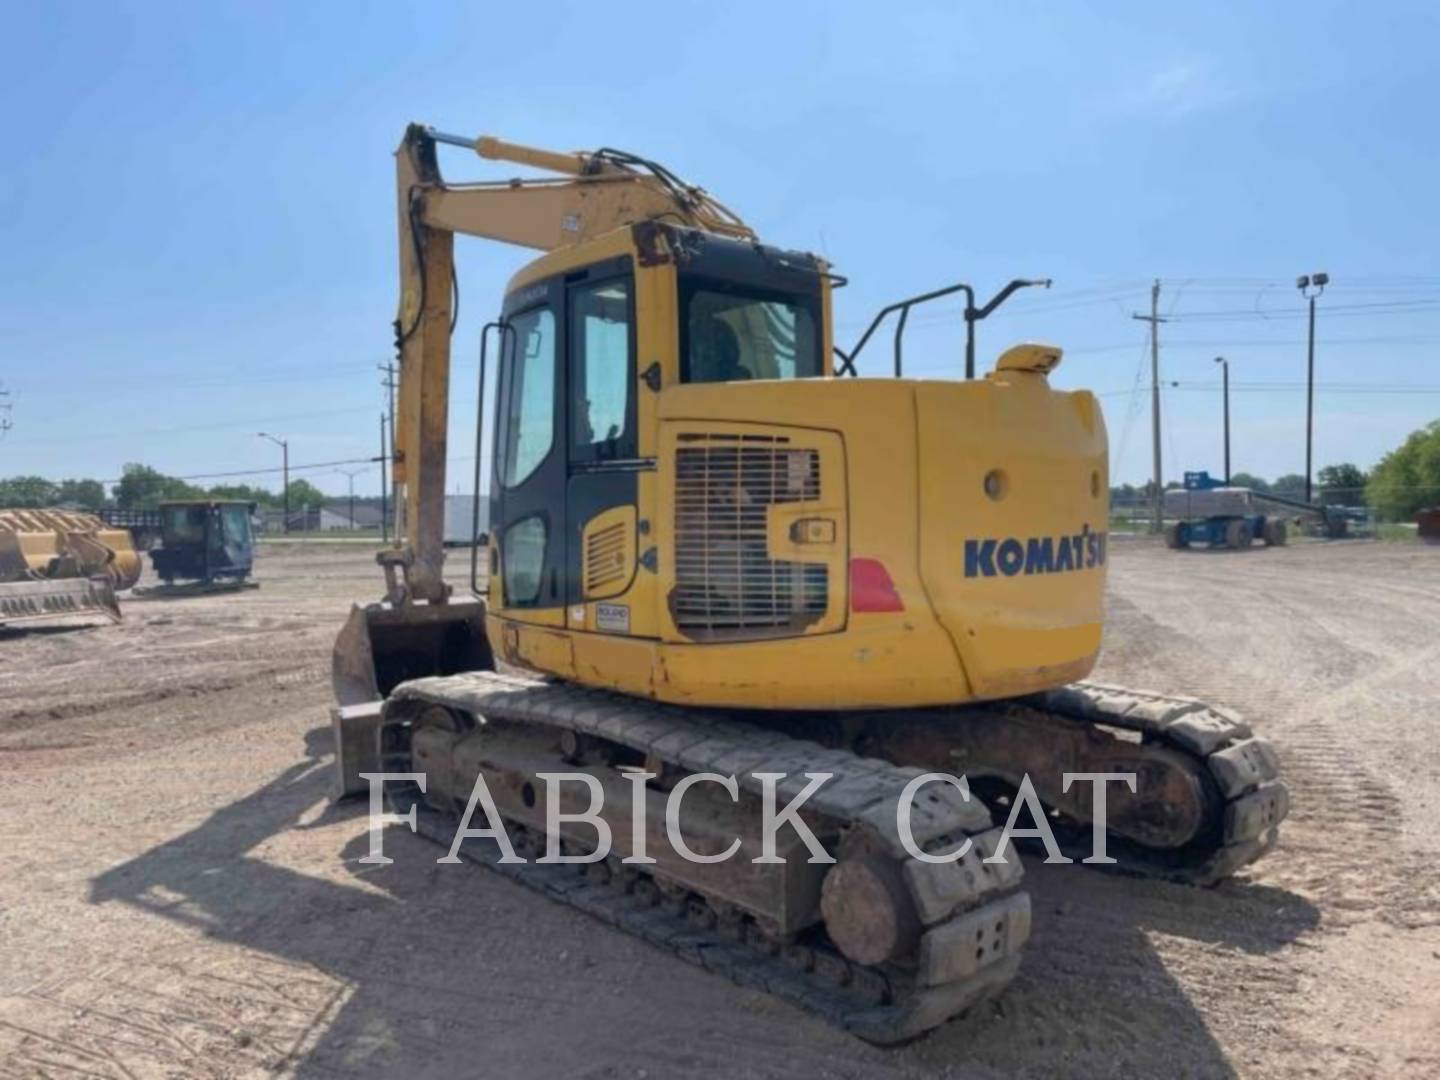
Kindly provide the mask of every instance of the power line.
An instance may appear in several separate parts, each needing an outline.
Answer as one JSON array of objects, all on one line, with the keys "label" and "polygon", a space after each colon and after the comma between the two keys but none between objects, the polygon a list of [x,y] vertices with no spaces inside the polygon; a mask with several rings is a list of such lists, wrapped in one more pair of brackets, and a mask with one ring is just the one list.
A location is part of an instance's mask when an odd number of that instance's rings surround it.
[{"label": "power line", "polygon": [[[1306,339],[1236,339],[1232,338],[1202,339],[1167,338],[1167,347],[1256,347],[1286,347],[1306,344]],[[1333,345],[1348,346],[1367,346],[1426,347],[1440,345],[1440,338],[1375,337],[1327,339],[1325,343],[1327,349]],[[1126,352],[1134,348],[1136,343],[1132,341],[1099,345],[1062,346],[1065,355],[1082,355],[1112,352]]]},{"label": "power line", "polygon": [[[266,467],[266,468],[234,470],[201,474],[194,474],[175,476],[165,475],[171,478],[185,481],[217,479],[275,474],[284,471],[283,467]],[[376,456],[288,466],[290,472],[331,468],[339,466],[365,463],[372,464],[380,460]],[[105,484],[120,484],[120,478],[100,481]]]},{"label": "power line", "polygon": [[325,410],[255,419],[175,426],[166,428],[136,428],[130,430],[47,437],[28,439],[27,443],[41,443],[97,441],[118,438],[128,438],[195,431],[208,431],[220,428],[255,427],[274,426],[283,422],[371,412],[371,407]]},{"label": "power line", "polygon": [[[1433,311],[1440,307],[1440,297],[1429,297],[1420,299],[1395,301],[1380,301],[1349,304],[1332,304],[1325,307],[1326,317],[1343,316],[1402,314]],[[1170,316],[1177,321],[1261,321],[1300,318],[1308,314],[1308,308],[1286,308],[1266,309],[1257,308],[1190,312]]]},{"label": "power line", "polygon": [[[1146,287],[1143,283],[1124,287],[1103,286],[1065,291],[1049,299],[1030,301],[1008,313],[1006,317],[1019,318],[1034,313],[1047,313],[1085,307],[1108,306],[1126,298],[1142,294]],[[954,322],[958,327],[963,321],[963,308],[945,304],[936,304],[907,318],[907,326]],[[853,330],[869,324],[869,319],[836,321],[836,330]]]},{"label": "power line", "polygon": [[1137,361],[1133,383],[1128,393],[1129,397],[1121,430],[1118,449],[1115,458],[1123,459],[1136,420],[1140,413],[1143,402],[1140,396],[1142,386],[1146,354],[1149,342],[1142,344]]},{"label": "power line", "polygon": [[174,379],[162,373],[149,375],[145,383],[110,381],[93,382],[87,379],[83,387],[71,388],[44,386],[36,390],[25,390],[26,395],[48,398],[83,397],[94,397],[96,389],[104,389],[108,397],[118,393],[132,392],[153,395],[157,386],[162,386],[166,392],[174,390],[210,390],[241,386],[350,380],[359,378],[364,368],[350,364],[331,368],[276,372],[245,377],[217,376],[212,378]]},{"label": "power line", "polygon": [[[1324,386],[1317,383],[1315,391],[1330,394],[1355,395],[1425,395],[1440,394],[1440,386]],[[1293,393],[1305,390],[1305,383],[1239,386],[1231,384],[1231,392],[1258,393]],[[1220,388],[1219,383],[1203,384],[1188,384],[1171,382],[1166,384],[1166,389],[1189,392],[1216,393]],[[1097,397],[1118,397],[1131,395],[1134,390],[1117,390],[1093,391]]]}]

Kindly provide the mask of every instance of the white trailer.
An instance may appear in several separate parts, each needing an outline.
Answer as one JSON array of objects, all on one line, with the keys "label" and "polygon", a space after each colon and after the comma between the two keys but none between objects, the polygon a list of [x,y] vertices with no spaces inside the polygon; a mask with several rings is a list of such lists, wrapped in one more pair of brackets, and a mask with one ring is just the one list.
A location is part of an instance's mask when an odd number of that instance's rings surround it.
[{"label": "white trailer", "polygon": [[[449,495],[445,497],[443,541],[446,546],[459,547],[473,546],[475,535],[471,529],[476,527],[474,515],[476,500],[473,495]],[[481,496],[479,502],[478,534],[488,529],[488,497]]]}]

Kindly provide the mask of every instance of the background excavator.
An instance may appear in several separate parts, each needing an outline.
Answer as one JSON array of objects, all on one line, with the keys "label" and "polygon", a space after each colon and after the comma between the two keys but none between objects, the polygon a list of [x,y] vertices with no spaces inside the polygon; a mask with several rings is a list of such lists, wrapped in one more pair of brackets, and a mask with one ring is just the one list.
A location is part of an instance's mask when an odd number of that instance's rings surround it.
[{"label": "background excavator", "polygon": [[73,511],[41,509],[0,510],[0,625],[73,616],[101,616],[118,621],[121,616],[115,593],[135,585],[143,566],[127,529],[112,528],[92,514]]},{"label": "background excavator", "polygon": [[[1083,683],[1101,648],[1108,520],[1107,432],[1094,396],[1050,387],[1060,349],[1026,344],[1007,350],[980,381],[862,378],[832,337],[831,295],[844,281],[816,256],[763,245],[736,214],[660,166],[625,152],[556,153],[410,126],[397,154],[401,300],[396,326],[402,375],[393,476],[400,515],[397,546],[382,553],[386,600],[354,610],[335,647],[337,765],[342,793],[366,790],[360,772],[422,773],[426,784],[390,782],[387,799],[448,847],[478,775],[521,854],[537,854],[547,841],[544,771],[588,772],[598,784],[616,848],[607,860],[573,865],[500,862],[490,841],[464,840],[465,855],[744,984],[763,987],[879,1044],[911,1039],[999,990],[1013,977],[1031,922],[1019,859],[987,863],[1000,839],[990,809],[1005,813],[1027,776],[1067,848],[1089,855],[1092,790],[1062,782],[1063,772],[1135,773],[1136,791],[1109,784],[1109,852],[1124,870],[1204,885],[1269,851],[1288,804],[1272,749],[1235,716],[1197,701]],[[475,487],[491,491],[490,530],[461,600],[444,580],[442,533],[457,232],[545,251],[510,281],[499,316],[482,331]],[[788,801],[815,771],[831,774],[801,815],[837,862],[811,864],[799,832],[781,830],[780,863],[760,862],[764,773]],[[554,178],[447,184],[437,163],[441,143],[557,174]],[[896,806],[908,781],[924,771],[963,773],[983,802],[930,783],[912,809],[913,842],[932,856],[973,841],[960,861],[918,859],[897,835]],[[740,854],[725,861],[690,862],[665,843],[665,793],[701,771],[739,778],[734,794],[711,782],[688,789],[679,826],[692,851],[721,852],[738,836]],[[591,853],[597,830],[566,822],[562,851]],[[625,862],[638,832],[651,838],[648,863]],[[566,813],[585,809],[584,791],[557,794]],[[919,298],[897,304],[896,375],[905,313]],[[492,357],[497,370],[490,417],[484,387]]]}]

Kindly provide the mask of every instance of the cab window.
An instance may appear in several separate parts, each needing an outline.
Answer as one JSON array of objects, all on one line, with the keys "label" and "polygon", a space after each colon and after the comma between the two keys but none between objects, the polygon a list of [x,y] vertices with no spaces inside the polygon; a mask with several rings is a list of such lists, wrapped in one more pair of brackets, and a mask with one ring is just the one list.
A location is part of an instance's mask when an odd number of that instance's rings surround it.
[{"label": "cab window", "polygon": [[224,538],[227,543],[234,545],[248,546],[251,542],[251,523],[248,506],[232,505],[220,508],[223,521]]},{"label": "cab window", "polygon": [[811,298],[756,291],[717,282],[692,283],[682,291],[682,377],[685,382],[716,382],[813,377],[821,374],[821,345],[816,304]]},{"label": "cab window", "polygon": [[626,278],[595,282],[575,287],[570,294],[571,338],[571,457],[577,461],[598,461],[633,456],[635,449],[633,406],[634,367],[632,351],[630,279]]},{"label": "cab window", "polygon": [[163,526],[165,538],[168,542],[175,544],[199,543],[204,541],[206,530],[206,520],[208,509],[202,506],[173,506],[165,509]]},{"label": "cab window", "polygon": [[536,515],[524,519],[508,528],[504,535],[501,560],[505,603],[510,606],[531,606],[537,603],[540,595],[547,542],[547,527],[542,517]]},{"label": "cab window", "polygon": [[548,455],[555,441],[556,333],[554,316],[548,307],[540,307],[517,315],[510,320],[515,333],[506,335],[504,385],[505,407],[502,415],[500,469],[500,481],[506,487],[518,486],[531,476]]}]

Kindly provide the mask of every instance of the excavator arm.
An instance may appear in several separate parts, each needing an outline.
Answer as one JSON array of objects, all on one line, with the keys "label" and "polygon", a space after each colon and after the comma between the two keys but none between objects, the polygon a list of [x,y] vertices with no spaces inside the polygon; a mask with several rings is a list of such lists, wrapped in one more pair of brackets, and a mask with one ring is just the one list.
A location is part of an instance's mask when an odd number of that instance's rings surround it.
[{"label": "excavator arm", "polygon": [[[450,594],[442,578],[444,497],[451,334],[455,317],[454,235],[458,233],[546,251],[586,242],[618,228],[644,221],[665,220],[727,236],[754,240],[754,234],[736,215],[700,189],[686,184],[657,164],[620,151],[554,152],[508,143],[492,137],[470,139],[411,124],[396,154],[401,296],[395,327],[401,368],[392,475],[398,515],[395,547],[379,557],[387,575],[387,598],[397,607],[418,600],[444,604]],[[557,173],[558,177],[447,185],[441,174],[436,153],[439,143],[473,149],[480,157]]]},{"label": "excavator arm", "polygon": [[[333,674],[337,699],[344,707],[377,701],[406,678],[493,667],[480,602],[454,601],[443,577],[443,534],[451,341],[456,315],[454,236],[462,234],[544,251],[581,244],[626,225],[663,220],[733,238],[754,240],[754,234],[732,211],[654,162],[621,151],[555,152],[516,145],[490,137],[470,139],[411,124],[396,154],[400,301],[394,326],[400,371],[392,466],[397,522],[394,545],[377,555],[386,577],[386,602],[355,608],[334,647]],[[444,181],[436,152],[441,143],[466,148],[489,160],[504,161],[557,175],[457,185]],[[363,745],[369,737],[361,724],[357,737]]]}]

